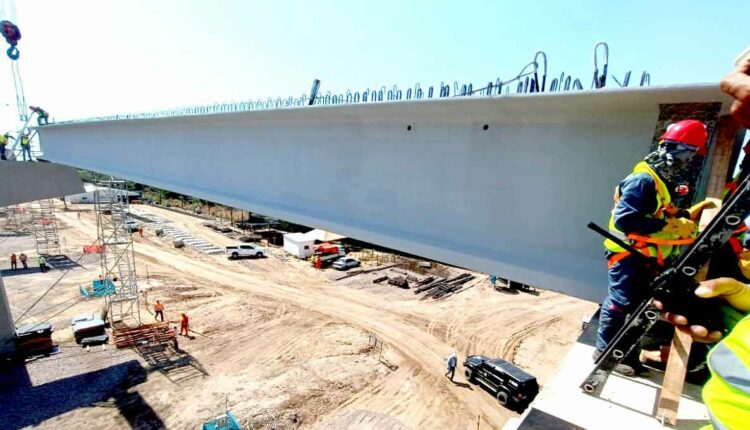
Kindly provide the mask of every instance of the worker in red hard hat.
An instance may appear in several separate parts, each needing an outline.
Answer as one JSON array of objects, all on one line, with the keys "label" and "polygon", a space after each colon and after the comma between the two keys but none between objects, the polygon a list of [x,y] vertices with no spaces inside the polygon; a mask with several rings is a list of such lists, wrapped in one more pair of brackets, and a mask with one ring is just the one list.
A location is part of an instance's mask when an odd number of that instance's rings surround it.
[{"label": "worker in red hard hat", "polygon": [[[693,241],[697,233],[697,222],[703,209],[716,206],[713,202],[704,201],[686,210],[677,208],[673,196],[686,194],[688,187],[688,168],[697,157],[705,156],[708,134],[705,126],[701,121],[683,120],[669,126],[663,135],[657,150],[647,155],[644,160],[636,165],[632,173],[622,180],[615,189],[614,204],[609,222],[609,231],[644,254],[657,260],[659,264],[667,264],[679,254],[680,247]],[[631,253],[607,238],[604,242],[608,264],[608,294],[601,307],[595,359],[599,356],[623,325],[628,314],[645,299],[648,292],[645,286],[651,282],[651,273],[634,259],[628,258]],[[628,376],[639,373],[645,369],[638,360],[637,349],[614,370]]]}]

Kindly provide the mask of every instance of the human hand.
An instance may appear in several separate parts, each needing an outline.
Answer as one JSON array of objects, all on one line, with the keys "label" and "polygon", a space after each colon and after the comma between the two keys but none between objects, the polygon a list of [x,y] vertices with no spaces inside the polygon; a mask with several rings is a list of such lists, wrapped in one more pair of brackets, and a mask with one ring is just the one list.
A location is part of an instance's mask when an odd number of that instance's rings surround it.
[{"label": "human hand", "polygon": [[[750,311],[750,286],[731,278],[724,277],[701,282],[699,286],[695,291],[696,296],[707,299],[716,297],[722,298],[730,305],[739,311],[745,313]],[[709,332],[707,328],[699,325],[690,325],[686,317],[669,312],[665,312],[663,315],[665,319],[675,325],[678,329],[691,335],[695,341],[706,343],[713,343],[719,341],[723,334],[719,331],[715,331]],[[664,308],[662,303],[655,300],[653,303],[659,310]]]},{"label": "human hand", "polygon": [[735,120],[741,125],[745,127],[750,127],[750,59],[745,59],[735,70],[723,78],[720,84],[721,90],[735,99],[731,109],[731,113]]}]

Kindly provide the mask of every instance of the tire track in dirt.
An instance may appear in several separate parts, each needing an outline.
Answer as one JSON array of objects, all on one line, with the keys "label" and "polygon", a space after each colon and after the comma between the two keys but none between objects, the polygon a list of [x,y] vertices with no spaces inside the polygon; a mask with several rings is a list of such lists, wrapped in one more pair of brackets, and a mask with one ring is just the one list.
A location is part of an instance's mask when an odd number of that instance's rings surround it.
[{"label": "tire track in dirt", "polygon": [[503,346],[501,356],[506,360],[513,362],[515,361],[515,357],[523,342],[528,338],[556,323],[560,321],[561,317],[555,317],[553,318],[536,322],[528,325],[512,334]]}]

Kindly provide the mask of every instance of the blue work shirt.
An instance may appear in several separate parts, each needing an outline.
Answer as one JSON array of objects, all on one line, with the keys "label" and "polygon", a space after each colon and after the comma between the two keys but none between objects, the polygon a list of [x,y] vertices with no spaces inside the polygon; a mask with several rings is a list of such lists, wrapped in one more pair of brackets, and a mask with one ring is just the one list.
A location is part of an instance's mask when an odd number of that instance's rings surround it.
[{"label": "blue work shirt", "polygon": [[614,222],[617,229],[626,234],[634,233],[639,234],[650,234],[660,231],[667,223],[663,220],[650,217],[657,211],[657,197],[656,184],[653,178],[647,173],[635,173],[628,176],[619,183],[620,199],[613,211]]}]

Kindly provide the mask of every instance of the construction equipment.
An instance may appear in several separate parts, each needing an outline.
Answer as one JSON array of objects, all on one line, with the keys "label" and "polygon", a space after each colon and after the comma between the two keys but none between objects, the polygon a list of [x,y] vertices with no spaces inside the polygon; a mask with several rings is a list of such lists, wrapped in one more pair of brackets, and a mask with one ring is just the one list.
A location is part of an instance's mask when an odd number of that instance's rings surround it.
[{"label": "construction equipment", "polygon": [[35,239],[36,250],[38,255],[60,255],[60,246],[54,206],[52,199],[42,199],[31,204],[32,226]]},{"label": "construction equipment", "polygon": [[[119,286],[115,285],[115,293],[105,295],[107,313],[115,332],[119,329],[113,327],[123,327],[131,324],[140,326],[140,315],[138,291],[133,250],[132,233],[128,225],[129,217],[129,209],[126,184],[124,180],[119,180],[110,176],[99,181],[97,189],[94,194],[95,207],[97,215],[98,238],[99,244],[104,249],[100,254],[102,282],[107,285],[119,280]],[[118,321],[123,324],[115,326]]]},{"label": "construction equipment", "polygon": [[639,345],[641,340],[659,318],[660,310],[652,304],[654,299],[662,303],[665,311],[685,316],[691,324],[705,326],[709,331],[724,329],[726,315],[732,315],[733,319],[738,320],[742,317],[735,310],[728,307],[719,308],[721,301],[717,299],[706,300],[698,298],[694,293],[698,283],[694,278],[714,254],[726,244],[735,231],[743,225],[743,220],[750,215],[750,176],[745,172],[741,172],[739,176],[744,178],[733,195],[727,200],[719,212],[700,234],[696,240],[681,254],[673,266],[662,270],[653,259],[642,254],[620,239],[593,223],[589,223],[588,227],[613,241],[630,252],[631,258],[635,258],[656,275],[649,287],[651,294],[636,309],[607,347],[596,361],[595,367],[581,384],[581,388],[587,393],[594,394],[598,393],[612,370]]}]

